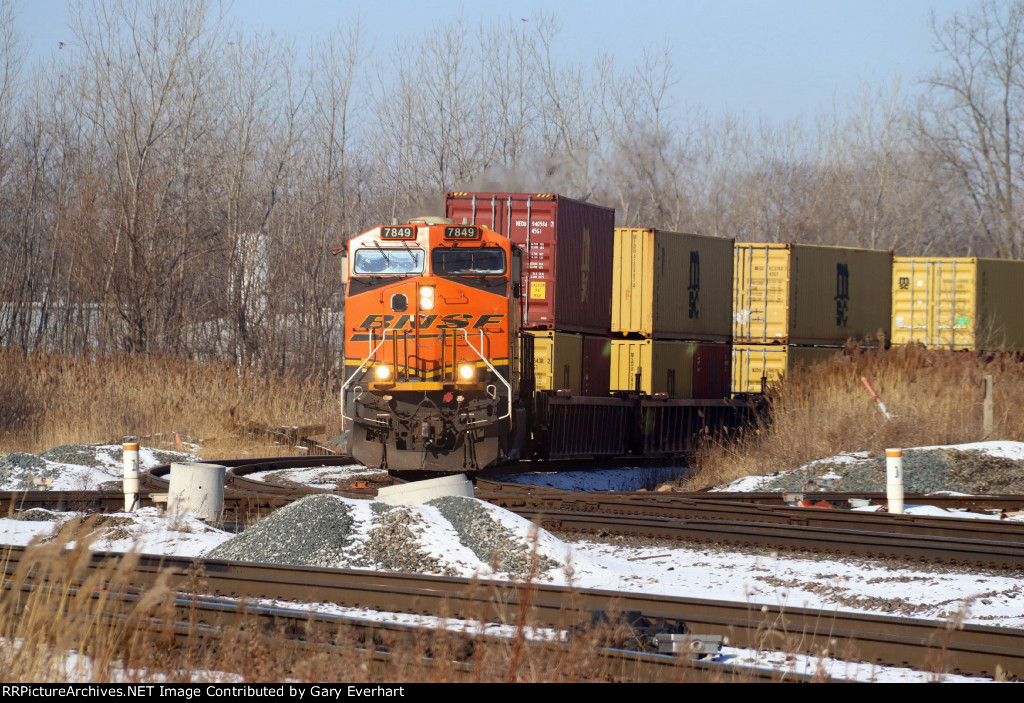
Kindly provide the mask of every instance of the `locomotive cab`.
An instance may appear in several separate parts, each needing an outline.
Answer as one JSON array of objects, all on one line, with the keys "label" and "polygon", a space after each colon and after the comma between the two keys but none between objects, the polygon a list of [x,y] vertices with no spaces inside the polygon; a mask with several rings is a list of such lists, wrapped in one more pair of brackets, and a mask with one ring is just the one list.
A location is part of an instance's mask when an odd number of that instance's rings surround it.
[{"label": "locomotive cab", "polygon": [[516,388],[518,317],[517,299],[521,269],[521,251],[506,238],[482,226],[457,224],[441,218],[425,218],[369,230],[348,242],[343,275],[346,279],[345,378],[342,389],[343,424],[350,432],[350,451],[363,464],[395,470],[474,471],[515,455],[513,446]]}]

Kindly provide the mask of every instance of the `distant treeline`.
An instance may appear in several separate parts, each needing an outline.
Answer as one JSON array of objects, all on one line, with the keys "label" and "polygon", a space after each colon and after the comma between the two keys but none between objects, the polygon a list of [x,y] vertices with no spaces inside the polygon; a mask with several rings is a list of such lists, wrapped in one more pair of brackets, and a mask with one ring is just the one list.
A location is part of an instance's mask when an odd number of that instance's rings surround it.
[{"label": "distant treeline", "polygon": [[701,68],[673,66],[666,47],[652,49],[638,65],[622,66],[601,52],[578,64],[555,60],[560,24],[554,15],[470,26],[458,18],[401,41],[375,42],[348,24],[313,46],[298,46],[288,38],[242,33],[203,0],[89,0],[77,5],[73,35],[40,66],[26,65],[27,48],[14,29],[15,2],[0,0],[0,345],[70,353],[180,353],[193,358],[223,357],[302,373],[335,369],[339,355],[341,299],[337,264],[328,251],[368,227],[406,216],[442,213],[445,190],[513,190],[556,193],[616,207],[618,222],[761,241],[789,241],[890,249],[898,254],[1024,256],[1019,203],[1024,176],[1024,4],[988,3],[935,29],[935,70],[910,96],[897,85],[862,87],[859,100],[836,113],[783,124],[706,112],[676,93],[681,73]]}]

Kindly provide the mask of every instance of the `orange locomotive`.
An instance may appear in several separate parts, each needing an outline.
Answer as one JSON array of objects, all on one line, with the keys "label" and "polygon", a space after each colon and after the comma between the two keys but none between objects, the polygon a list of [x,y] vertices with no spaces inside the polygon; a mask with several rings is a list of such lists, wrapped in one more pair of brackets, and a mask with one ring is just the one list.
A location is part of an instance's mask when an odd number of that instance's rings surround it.
[{"label": "orange locomotive", "polygon": [[[517,411],[518,369],[517,365],[521,253],[510,240],[481,225],[456,224],[442,218],[419,218],[406,223],[374,228],[348,241],[344,269],[347,280],[345,336],[345,381],[342,388],[343,423],[350,432],[349,452],[364,464],[395,470],[455,471],[476,470],[519,454],[513,422],[524,413]],[[526,428],[517,433],[522,443]]]}]

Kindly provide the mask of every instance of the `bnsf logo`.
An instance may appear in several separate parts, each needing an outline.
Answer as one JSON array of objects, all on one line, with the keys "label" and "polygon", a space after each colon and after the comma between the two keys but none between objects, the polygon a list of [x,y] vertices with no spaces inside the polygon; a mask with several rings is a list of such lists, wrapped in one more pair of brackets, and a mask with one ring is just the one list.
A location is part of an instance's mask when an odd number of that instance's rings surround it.
[{"label": "bnsf logo", "polygon": [[[504,314],[484,314],[477,316],[469,314],[457,314],[453,313],[441,316],[434,314],[424,314],[419,316],[419,329],[459,329],[464,328],[479,329],[488,325],[499,324],[506,318]],[[414,315],[369,314],[357,328],[361,329],[378,328],[389,328],[399,330],[414,328]]]}]

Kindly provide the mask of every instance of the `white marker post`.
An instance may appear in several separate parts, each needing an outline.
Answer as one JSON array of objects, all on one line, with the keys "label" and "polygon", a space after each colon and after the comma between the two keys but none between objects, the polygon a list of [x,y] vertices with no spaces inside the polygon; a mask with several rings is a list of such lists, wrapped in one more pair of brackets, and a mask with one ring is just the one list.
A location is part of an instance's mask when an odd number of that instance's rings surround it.
[{"label": "white marker post", "polygon": [[888,512],[894,514],[904,514],[904,506],[903,465],[902,449],[886,449],[887,489]]},{"label": "white marker post", "polygon": [[139,444],[127,443],[123,445],[123,462],[124,466],[123,487],[125,499],[125,512],[134,512],[140,507],[139,485],[140,481],[139,472]]}]

